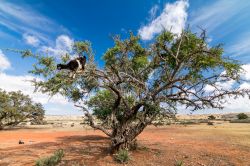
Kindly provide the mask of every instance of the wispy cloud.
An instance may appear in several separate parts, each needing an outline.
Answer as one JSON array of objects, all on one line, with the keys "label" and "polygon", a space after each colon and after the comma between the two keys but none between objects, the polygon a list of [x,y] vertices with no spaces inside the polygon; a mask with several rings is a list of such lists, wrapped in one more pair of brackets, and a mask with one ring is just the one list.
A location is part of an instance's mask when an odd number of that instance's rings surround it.
[{"label": "wispy cloud", "polygon": [[159,5],[155,4],[157,5],[155,5],[150,9],[149,14],[149,21],[153,21],[151,20],[155,19],[157,12],[159,9]]},{"label": "wispy cloud", "polygon": [[50,43],[50,36],[51,34],[60,33],[68,33],[68,30],[61,25],[31,8],[30,6],[22,4],[23,5],[16,5],[16,4],[5,1],[1,1],[0,6],[0,25],[1,25],[13,31],[22,35],[27,33],[31,35],[35,36],[40,40],[46,43]]},{"label": "wispy cloud", "polygon": [[[153,20],[147,25],[144,26],[140,28],[138,32],[142,39],[145,40],[151,40],[155,35],[159,33],[163,30],[165,29],[167,30],[171,30],[173,33],[180,34],[184,27],[188,16],[187,11],[186,11],[189,5],[188,1],[184,0],[179,0],[172,4],[168,3],[165,6],[165,7],[160,15]],[[151,15],[153,15],[154,14],[156,9],[151,9]]]},{"label": "wispy cloud", "polygon": [[[217,28],[221,27],[224,31],[233,30],[236,25],[231,23],[234,22],[239,22],[239,20],[246,16],[244,13],[249,11],[250,4],[248,0],[236,1],[238,0],[219,0],[217,1],[212,1],[212,4],[205,6],[194,12],[190,15],[190,24],[193,28],[194,27],[200,26],[206,29],[210,32],[217,30]],[[228,24],[224,23],[228,22]],[[230,28],[227,27],[230,26]]]},{"label": "wispy cloud", "polygon": [[11,66],[11,64],[7,58],[3,53],[1,49],[0,51],[0,72],[10,68]]}]

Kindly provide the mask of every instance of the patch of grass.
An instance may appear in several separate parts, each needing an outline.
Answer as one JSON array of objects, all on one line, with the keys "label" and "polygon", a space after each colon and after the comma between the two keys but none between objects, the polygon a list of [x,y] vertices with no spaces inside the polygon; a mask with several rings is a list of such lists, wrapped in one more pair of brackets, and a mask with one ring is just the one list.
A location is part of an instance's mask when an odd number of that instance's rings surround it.
[{"label": "patch of grass", "polygon": [[60,150],[55,151],[53,155],[51,156],[46,157],[38,159],[39,160],[36,160],[35,166],[55,166],[60,163],[60,162],[64,155],[64,151],[62,149],[58,149]]},{"label": "patch of grass", "polygon": [[130,159],[129,153],[128,150],[119,150],[117,154],[116,153],[115,158],[118,162],[123,163],[127,163]]},{"label": "patch of grass", "polygon": [[140,146],[136,149],[144,151],[150,151],[150,149],[148,147],[144,146]]},{"label": "patch of grass", "polygon": [[175,164],[175,166],[184,166],[184,162],[181,160],[177,160]]}]

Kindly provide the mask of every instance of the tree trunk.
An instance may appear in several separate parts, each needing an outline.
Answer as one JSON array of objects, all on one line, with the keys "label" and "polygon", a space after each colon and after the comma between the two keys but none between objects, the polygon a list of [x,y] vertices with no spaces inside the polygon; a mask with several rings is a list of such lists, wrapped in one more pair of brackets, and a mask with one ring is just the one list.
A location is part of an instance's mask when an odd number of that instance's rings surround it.
[{"label": "tree trunk", "polygon": [[132,140],[125,138],[125,140],[121,139],[117,137],[113,138],[111,140],[111,152],[112,154],[118,152],[120,150],[132,150],[136,149],[137,144],[136,139],[132,139]]},{"label": "tree trunk", "polygon": [[132,150],[136,149],[137,145],[136,138],[144,129],[144,128],[148,125],[144,123],[140,123],[135,126],[127,125],[125,125],[121,126],[114,130],[113,134],[111,137],[111,153],[116,153],[117,151],[125,149],[126,150]]}]

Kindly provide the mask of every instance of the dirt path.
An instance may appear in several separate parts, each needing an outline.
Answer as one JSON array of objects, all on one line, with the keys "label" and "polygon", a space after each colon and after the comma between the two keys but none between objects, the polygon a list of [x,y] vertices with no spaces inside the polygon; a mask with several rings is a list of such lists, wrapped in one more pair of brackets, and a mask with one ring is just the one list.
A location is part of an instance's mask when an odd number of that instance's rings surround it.
[{"label": "dirt path", "polygon": [[[234,166],[250,166],[250,124],[220,124],[215,126],[200,125],[184,126],[178,126],[156,127],[150,126],[139,136],[138,140],[139,146],[138,150],[132,152],[132,160],[126,165],[145,166],[143,165],[154,166],[173,166],[178,161],[183,161],[186,166]],[[89,166],[98,165],[102,166],[109,165],[118,165],[108,153],[109,140],[105,135],[98,131],[90,130],[79,128],[59,128],[55,129],[20,129],[0,132],[0,166],[18,166],[25,165],[29,166],[34,165],[34,161],[40,157],[51,155],[56,150],[60,148],[64,149],[65,155],[61,165],[85,165]],[[26,143],[23,145],[18,145],[18,139],[22,139]]]}]

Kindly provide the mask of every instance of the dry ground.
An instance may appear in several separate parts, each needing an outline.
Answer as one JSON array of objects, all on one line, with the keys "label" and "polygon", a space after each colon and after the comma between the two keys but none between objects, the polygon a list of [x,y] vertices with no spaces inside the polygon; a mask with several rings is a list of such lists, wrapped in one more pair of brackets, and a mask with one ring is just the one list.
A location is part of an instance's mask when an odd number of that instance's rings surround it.
[{"label": "dry ground", "polygon": [[[150,166],[174,166],[177,161],[183,161],[185,166],[235,166],[250,166],[250,124],[232,124],[224,122],[222,123],[217,123],[213,126],[209,126],[205,124],[184,126],[182,125],[175,125],[160,127],[149,126],[138,138],[139,147],[138,150],[131,152],[132,158],[127,165]],[[29,166],[34,165],[35,160],[41,157],[51,155],[55,150],[60,148],[64,149],[65,155],[61,165],[72,166],[85,165],[90,166],[101,165],[99,166],[112,165],[120,165],[108,154],[109,141],[105,135],[100,132],[78,126],[64,128],[60,127],[54,128],[37,126],[34,128],[8,130],[0,131],[0,166],[14,166],[25,165]],[[18,145],[18,139],[22,139],[25,143],[24,145]]]}]

